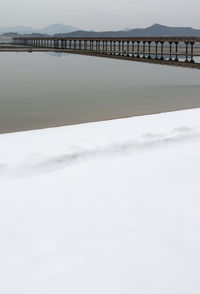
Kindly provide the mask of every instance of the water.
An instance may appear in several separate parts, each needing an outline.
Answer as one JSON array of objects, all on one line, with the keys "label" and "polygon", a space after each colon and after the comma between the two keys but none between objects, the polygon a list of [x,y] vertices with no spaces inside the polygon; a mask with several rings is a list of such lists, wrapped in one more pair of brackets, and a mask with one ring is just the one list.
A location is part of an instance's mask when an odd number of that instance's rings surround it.
[{"label": "water", "polygon": [[198,70],[126,61],[121,60],[69,54],[43,53],[0,53],[0,133],[9,132],[80,123],[155,113],[189,108],[200,107],[200,71]]}]

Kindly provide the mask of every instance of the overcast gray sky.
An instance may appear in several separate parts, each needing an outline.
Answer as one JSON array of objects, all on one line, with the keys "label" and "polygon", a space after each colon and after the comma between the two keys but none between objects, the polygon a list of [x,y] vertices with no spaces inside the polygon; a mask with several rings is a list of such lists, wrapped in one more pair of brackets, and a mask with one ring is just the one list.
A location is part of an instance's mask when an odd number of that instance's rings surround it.
[{"label": "overcast gray sky", "polygon": [[200,29],[200,0],[191,0],[187,1],[181,0],[103,0],[31,0],[0,0],[0,26],[26,25],[38,28],[55,23],[60,23],[72,25],[84,29],[107,30],[111,29],[115,30],[127,27],[131,28],[138,27],[145,27],[157,23],[174,26],[192,26]]}]

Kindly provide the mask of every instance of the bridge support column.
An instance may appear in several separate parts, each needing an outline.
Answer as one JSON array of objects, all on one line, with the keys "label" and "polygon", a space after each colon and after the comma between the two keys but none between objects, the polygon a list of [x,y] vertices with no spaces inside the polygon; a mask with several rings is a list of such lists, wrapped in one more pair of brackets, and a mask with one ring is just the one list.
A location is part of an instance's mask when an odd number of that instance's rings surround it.
[{"label": "bridge support column", "polygon": [[172,42],[169,42],[170,48],[170,61],[172,58]]},{"label": "bridge support column", "polygon": [[143,41],[143,54],[145,54],[145,51],[146,43],[147,42]]},{"label": "bridge support column", "polygon": [[61,49],[64,49],[65,47],[65,41],[63,39],[60,41],[60,45]]},{"label": "bridge support column", "polygon": [[114,41],[114,56],[116,52],[116,41]]},{"label": "bridge support column", "polygon": [[104,41],[102,41],[101,44],[101,49],[103,55],[104,53]]},{"label": "bridge support column", "polygon": [[175,42],[176,48],[176,55],[178,52],[178,42]]},{"label": "bridge support column", "polygon": [[186,50],[186,58],[188,55],[188,42],[185,42]]},{"label": "bridge support column", "polygon": [[138,52],[137,53],[139,57],[140,49],[140,41],[137,41],[138,47],[137,45],[138,49],[137,47]]},{"label": "bridge support column", "polygon": [[108,41],[106,41],[106,54],[108,50]]},{"label": "bridge support column", "polygon": [[176,42],[175,41],[176,51],[176,56],[175,60],[178,61],[178,44],[180,43]]},{"label": "bridge support column", "polygon": [[134,43],[136,42],[132,41],[132,54],[134,54]]},{"label": "bridge support column", "polygon": [[122,42],[122,54],[124,54],[125,46],[125,42],[123,40]]},{"label": "bridge support column", "polygon": [[157,57],[158,52],[158,42],[156,40],[155,44],[156,42],[156,47],[155,51],[157,52],[155,52]]},{"label": "bridge support column", "polygon": [[149,44],[148,48],[149,54],[150,57],[151,51],[151,41],[148,41],[148,46]]},{"label": "bridge support column", "polygon": [[113,44],[112,41],[109,41],[109,52],[112,56],[112,48]]},{"label": "bridge support column", "polygon": [[100,52],[100,44],[101,46],[100,41],[97,42],[98,46],[98,52]]},{"label": "bridge support column", "polygon": [[194,52],[194,42],[189,43],[191,44],[191,56],[193,56]]},{"label": "bridge support column", "polygon": [[127,41],[127,52],[128,56],[130,52],[130,43],[131,42]]},{"label": "bridge support column", "polygon": [[163,51],[164,47],[164,42],[161,42],[161,59],[163,59],[163,53],[164,49]]}]

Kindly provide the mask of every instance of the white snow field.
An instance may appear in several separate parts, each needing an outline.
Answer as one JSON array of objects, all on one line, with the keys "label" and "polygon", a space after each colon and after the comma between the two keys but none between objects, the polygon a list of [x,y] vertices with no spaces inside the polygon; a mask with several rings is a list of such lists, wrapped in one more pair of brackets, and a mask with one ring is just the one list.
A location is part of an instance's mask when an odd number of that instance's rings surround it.
[{"label": "white snow field", "polygon": [[200,109],[190,110],[147,116],[33,131],[0,135],[0,294],[117,294],[200,294],[200,288]]}]

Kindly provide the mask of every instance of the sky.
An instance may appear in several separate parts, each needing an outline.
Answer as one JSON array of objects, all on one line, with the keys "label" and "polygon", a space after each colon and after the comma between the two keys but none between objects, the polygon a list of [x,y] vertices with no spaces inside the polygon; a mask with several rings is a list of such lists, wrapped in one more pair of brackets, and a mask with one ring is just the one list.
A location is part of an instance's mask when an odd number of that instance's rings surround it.
[{"label": "sky", "polygon": [[169,0],[165,1],[159,0],[83,0],[85,1],[77,0],[70,1],[68,0],[0,0],[0,27],[5,26],[25,25],[37,28],[41,28],[47,25],[57,23],[61,23],[74,26],[81,29],[92,30],[116,30],[125,28],[146,27],[156,23],[173,26],[191,26],[196,28],[200,28],[200,19],[199,15],[200,7],[200,0],[194,0],[187,1],[179,0]]}]

